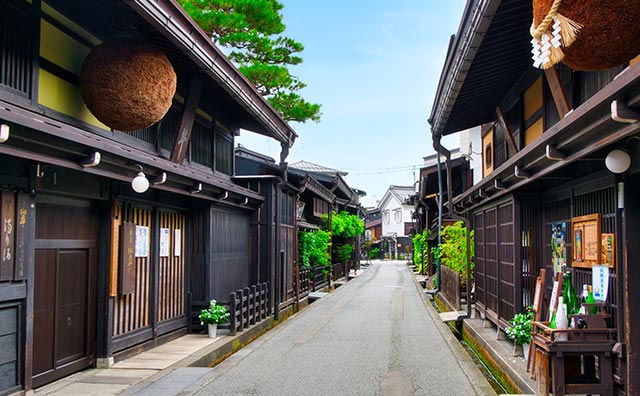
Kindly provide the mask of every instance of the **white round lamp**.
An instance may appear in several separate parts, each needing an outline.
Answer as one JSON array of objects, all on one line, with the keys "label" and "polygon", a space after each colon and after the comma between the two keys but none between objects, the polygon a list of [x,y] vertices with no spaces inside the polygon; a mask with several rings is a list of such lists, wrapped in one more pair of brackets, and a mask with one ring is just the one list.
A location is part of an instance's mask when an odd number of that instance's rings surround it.
[{"label": "white round lamp", "polygon": [[138,173],[136,177],[132,180],[131,185],[134,191],[138,193],[143,193],[148,190],[150,184],[144,173],[142,171]]},{"label": "white round lamp", "polygon": [[617,174],[622,173],[628,170],[631,164],[631,158],[627,152],[617,149],[612,151],[606,156],[605,160],[605,164],[608,170],[612,172]]}]

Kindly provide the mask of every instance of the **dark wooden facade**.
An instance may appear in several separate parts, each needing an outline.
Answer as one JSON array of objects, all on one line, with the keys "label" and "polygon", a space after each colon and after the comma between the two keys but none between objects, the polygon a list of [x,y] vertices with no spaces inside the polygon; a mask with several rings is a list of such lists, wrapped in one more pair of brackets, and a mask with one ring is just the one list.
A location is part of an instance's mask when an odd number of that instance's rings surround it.
[{"label": "dark wooden facade", "polygon": [[[250,225],[264,199],[262,195],[231,181],[234,170],[233,140],[241,127],[291,145],[297,136],[173,0],[120,2],[104,1],[0,1],[2,20],[0,39],[0,123],[11,132],[8,140],[0,144],[0,191],[2,219],[0,277],[0,395],[26,391],[95,364],[104,365],[190,331],[192,315],[210,299],[228,300],[231,291],[250,286],[251,250],[256,248],[249,235]],[[170,110],[161,121],[145,129],[126,133],[107,128],[88,111],[79,94],[79,75],[83,60],[91,49],[125,27],[128,34],[159,48],[168,56],[176,72],[179,85]],[[132,190],[130,182],[142,168],[152,186],[141,195]],[[190,130],[184,151],[176,156],[176,134]],[[102,160],[88,167],[84,160],[98,152]]]},{"label": "dark wooden facade", "polygon": [[[483,125],[483,160],[485,171],[482,181],[452,199],[456,212],[471,219],[475,233],[475,263],[476,307],[486,319],[504,329],[506,321],[532,303],[536,276],[545,267],[549,285],[553,276],[551,240],[552,225],[565,224],[566,260],[575,290],[592,283],[592,269],[588,266],[576,266],[571,230],[576,217],[594,215],[600,218],[598,233],[614,234],[614,264],[610,269],[608,302],[611,315],[610,326],[616,328],[616,345],[613,362],[614,394],[634,395],[640,391],[640,384],[635,373],[640,361],[637,354],[640,305],[630,289],[637,289],[638,267],[634,256],[639,222],[636,199],[632,198],[638,173],[640,123],[633,117],[621,122],[612,109],[620,106],[637,110],[640,105],[640,66],[634,61],[613,69],[590,72],[576,72],[560,64],[546,71],[533,69],[530,65],[528,24],[531,16],[531,4],[512,1],[490,2],[478,9],[466,8],[464,21],[483,21],[462,23],[457,37],[452,43],[430,119],[435,147],[439,145],[441,136],[477,125]],[[606,169],[604,159],[613,149],[624,149],[631,155],[631,168],[615,175]],[[465,81],[453,95],[446,88],[453,81]],[[549,288],[545,293],[543,315],[547,315],[550,292]],[[474,53],[463,60],[457,55],[465,51]],[[456,61],[467,64],[457,69],[451,67]],[[511,53],[508,59],[497,55]]]}]

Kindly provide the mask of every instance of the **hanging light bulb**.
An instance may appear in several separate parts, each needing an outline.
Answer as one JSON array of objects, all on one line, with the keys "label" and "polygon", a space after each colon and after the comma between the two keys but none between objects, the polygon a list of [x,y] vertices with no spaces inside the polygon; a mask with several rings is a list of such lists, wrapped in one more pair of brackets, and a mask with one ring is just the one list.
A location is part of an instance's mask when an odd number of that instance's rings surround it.
[{"label": "hanging light bulb", "polygon": [[147,191],[150,185],[149,181],[146,177],[142,170],[143,170],[142,166],[138,165],[140,167],[140,171],[134,179],[132,180],[131,185],[133,190],[138,193],[143,193]]},{"label": "hanging light bulb", "polygon": [[628,170],[631,164],[631,159],[628,153],[622,150],[617,149],[612,151],[606,156],[605,160],[605,164],[608,169],[612,172],[618,174],[623,173]]}]

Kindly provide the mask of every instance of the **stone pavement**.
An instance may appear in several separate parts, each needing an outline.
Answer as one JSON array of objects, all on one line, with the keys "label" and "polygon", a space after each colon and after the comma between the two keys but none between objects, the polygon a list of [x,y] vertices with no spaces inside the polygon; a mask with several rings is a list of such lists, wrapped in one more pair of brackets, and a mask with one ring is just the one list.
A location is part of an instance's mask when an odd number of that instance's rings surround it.
[{"label": "stone pavement", "polygon": [[378,261],[358,277],[327,295],[240,350],[213,368],[192,366],[205,362],[201,357],[235,343],[234,337],[224,336],[211,340],[202,335],[189,335],[118,363],[111,368],[87,370],[36,390],[36,395],[251,395],[460,395],[496,395],[471,359],[445,325],[440,321],[403,261]]},{"label": "stone pavement", "polygon": [[421,291],[404,261],[386,261],[375,263],[359,277],[311,306],[261,339],[262,344],[227,359],[182,394],[211,395],[399,395],[496,395],[493,390],[465,351],[446,326],[441,322]]}]

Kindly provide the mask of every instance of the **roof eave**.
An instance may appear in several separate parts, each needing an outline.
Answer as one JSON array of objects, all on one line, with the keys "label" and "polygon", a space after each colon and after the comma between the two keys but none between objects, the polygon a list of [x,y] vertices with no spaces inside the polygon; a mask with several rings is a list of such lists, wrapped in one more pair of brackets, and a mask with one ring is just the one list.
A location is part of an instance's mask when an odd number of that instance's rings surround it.
[{"label": "roof eave", "polygon": [[297,134],[280,115],[246,78],[212,42],[202,29],[189,17],[182,7],[173,0],[128,0],[129,6],[144,18],[192,58],[244,108],[264,127],[264,131],[254,131],[271,137],[284,144],[292,145]]},{"label": "roof eave", "polygon": [[438,85],[431,114],[428,120],[434,139],[441,136],[445,125],[472,63],[485,35],[491,24],[494,15],[502,0],[469,0],[465,8],[464,16],[457,34],[450,46],[445,63]]}]

